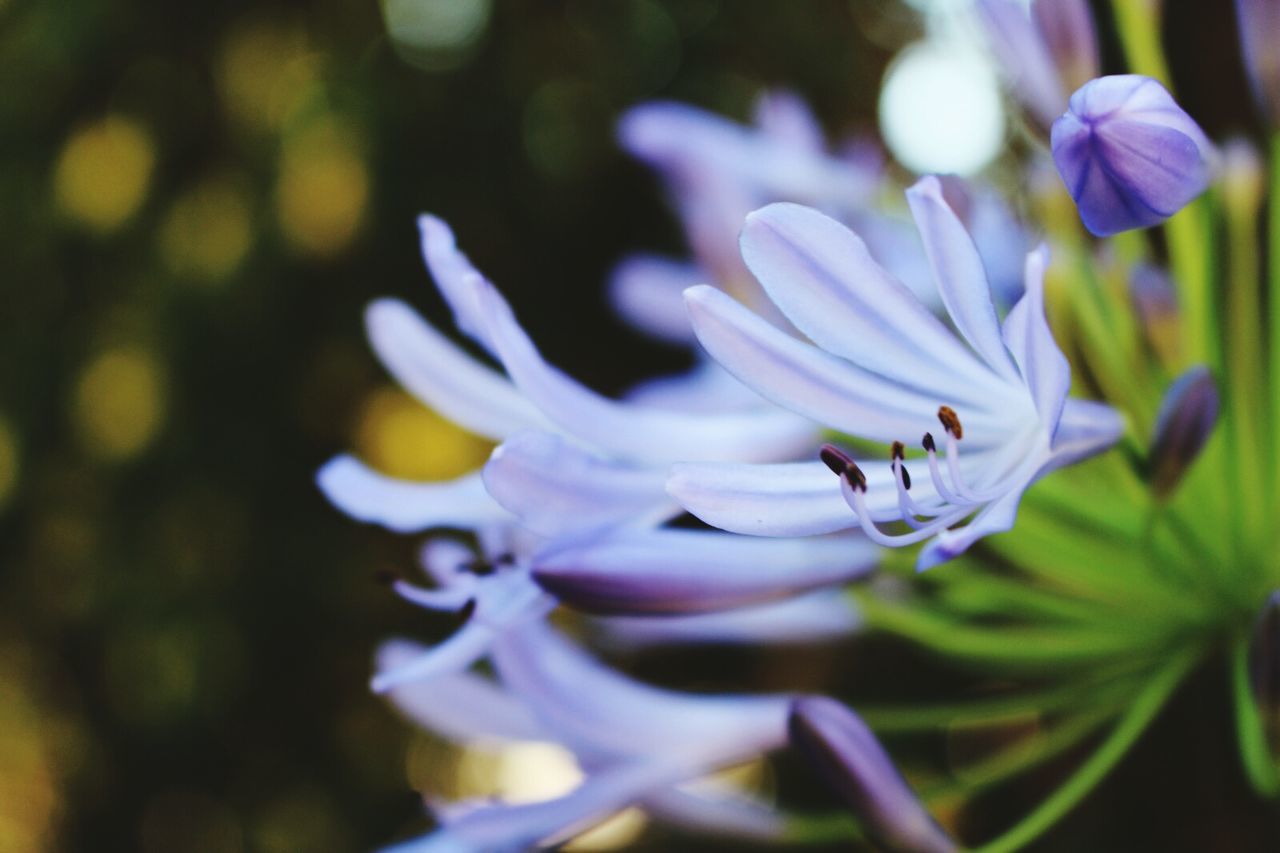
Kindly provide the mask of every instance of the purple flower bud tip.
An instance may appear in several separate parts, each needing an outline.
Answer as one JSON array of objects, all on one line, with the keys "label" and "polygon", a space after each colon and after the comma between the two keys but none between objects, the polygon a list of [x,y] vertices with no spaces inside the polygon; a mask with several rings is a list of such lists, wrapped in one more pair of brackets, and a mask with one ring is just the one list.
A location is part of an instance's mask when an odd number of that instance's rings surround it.
[{"label": "purple flower bud tip", "polygon": [[1068,111],[1053,123],[1050,143],[1057,168],[1088,230],[1099,237],[1154,225],[1167,219],[1203,192],[1211,179],[1213,148],[1204,133],[1156,80],[1136,74],[1100,77],[1087,83],[1071,96]]},{"label": "purple flower bud tip", "polygon": [[788,724],[791,743],[807,756],[851,809],[870,838],[886,850],[902,853],[950,853],[958,848],[932,819],[911,790],[871,731],[856,714],[839,702],[823,696],[806,696],[794,700]]},{"label": "purple flower bud tip", "polygon": [[1269,733],[1274,747],[1276,735],[1280,735],[1280,589],[1271,594],[1258,616],[1249,652],[1249,665],[1252,690],[1265,724],[1273,730]]},{"label": "purple flower bud tip", "polygon": [[1150,453],[1150,478],[1156,496],[1164,497],[1170,494],[1204,447],[1217,421],[1219,406],[1219,395],[1212,375],[1203,365],[1186,370],[1170,387],[1166,393],[1157,417]]}]

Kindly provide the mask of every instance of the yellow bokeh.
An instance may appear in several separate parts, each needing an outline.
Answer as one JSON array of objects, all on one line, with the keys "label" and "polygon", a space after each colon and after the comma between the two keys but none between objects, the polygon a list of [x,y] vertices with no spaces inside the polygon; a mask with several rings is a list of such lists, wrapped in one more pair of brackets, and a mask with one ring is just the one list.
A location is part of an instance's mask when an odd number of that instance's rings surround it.
[{"label": "yellow bokeh", "polygon": [[135,214],[145,199],[150,182],[155,160],[154,144],[150,135],[141,125],[123,116],[113,115],[75,131],[65,143],[56,163],[53,180],[54,197],[60,209],[71,218],[94,231],[105,233],[115,230]]},{"label": "yellow bokeh", "polygon": [[396,389],[384,388],[373,393],[364,404],[355,437],[357,453],[375,468],[391,476],[413,480],[441,480],[454,478],[477,468],[485,461],[492,447],[489,442],[464,430],[433,412],[405,393]]},{"label": "yellow bokeh", "polygon": [[259,21],[244,24],[234,30],[224,43],[218,68],[218,86],[227,111],[242,125],[255,130],[273,132],[280,130],[306,98],[319,77],[320,57],[310,46],[306,34],[300,27],[282,21]]},{"label": "yellow bokeh", "polygon": [[168,267],[174,272],[210,281],[223,279],[235,271],[250,249],[253,237],[250,199],[240,184],[232,179],[209,180],[187,191],[176,200],[166,217],[159,234],[160,251]]},{"label": "yellow bokeh", "polygon": [[15,493],[18,482],[20,466],[20,457],[17,437],[6,418],[0,417],[0,510],[7,506]]},{"label": "yellow bokeh", "polygon": [[357,136],[352,130],[331,117],[313,123],[286,137],[282,150],[276,198],[278,215],[283,233],[295,247],[312,254],[325,255],[336,253],[349,244],[357,232],[368,200],[369,178]]},{"label": "yellow bokeh", "polygon": [[26,655],[12,647],[0,647],[0,850],[37,851],[54,849],[52,833],[59,800],[57,770],[50,747],[53,739],[60,736],[58,720],[36,705],[33,699],[35,685],[26,677]]},{"label": "yellow bokeh", "polygon": [[165,412],[165,392],[162,368],[152,354],[140,348],[124,347],[105,351],[96,357],[81,374],[75,393],[73,415],[80,437],[86,449],[94,455],[106,459],[122,459],[135,455],[149,444],[163,423]]}]

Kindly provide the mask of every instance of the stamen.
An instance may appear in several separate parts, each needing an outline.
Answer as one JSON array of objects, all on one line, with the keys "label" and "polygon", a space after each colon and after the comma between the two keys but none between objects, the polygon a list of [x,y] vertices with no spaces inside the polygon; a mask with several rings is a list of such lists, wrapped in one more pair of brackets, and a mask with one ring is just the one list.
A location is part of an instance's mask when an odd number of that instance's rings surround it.
[{"label": "stamen", "polygon": [[967,500],[977,503],[985,502],[999,496],[1001,492],[997,490],[978,491],[968,487],[961,472],[958,461],[958,436],[947,434],[946,449],[948,468],[953,485],[957,492]]},{"label": "stamen", "polygon": [[963,438],[963,432],[961,423],[955,411],[951,407],[943,405],[938,409],[938,417],[948,435],[953,435],[958,439]]},{"label": "stamen", "polygon": [[937,458],[937,448],[931,433],[925,433],[922,443],[927,453],[930,474],[936,490],[941,498],[947,503],[959,505],[972,505],[974,502],[962,497],[949,487],[942,475]]},{"label": "stamen", "polygon": [[820,447],[819,457],[830,470],[838,476],[843,475],[853,463],[853,458],[836,446],[829,443]]},{"label": "stamen", "polygon": [[900,547],[916,543],[929,538],[969,515],[972,509],[965,507],[955,508],[939,516],[929,523],[922,524],[911,532],[902,534],[888,534],[881,531],[872,519],[866,503],[865,488],[858,488],[846,477],[841,477],[842,494],[853,509],[861,527],[871,540],[886,547]]}]

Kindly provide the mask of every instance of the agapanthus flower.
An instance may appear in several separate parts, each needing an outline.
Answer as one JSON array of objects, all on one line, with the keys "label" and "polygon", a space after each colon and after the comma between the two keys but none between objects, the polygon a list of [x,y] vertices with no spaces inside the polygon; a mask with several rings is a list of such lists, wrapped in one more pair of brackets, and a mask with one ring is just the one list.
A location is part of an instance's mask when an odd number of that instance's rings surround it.
[{"label": "agapanthus flower", "polygon": [[1091,80],[1071,96],[1068,111],[1053,123],[1051,142],[1054,160],[1087,228],[1098,237],[1158,224],[1180,210],[1208,188],[1215,156],[1212,144],[1192,118],[1185,113],[1157,80],[1139,75],[1115,75]]},{"label": "agapanthus flower", "polygon": [[[749,216],[741,237],[744,259],[777,307],[813,345],[783,333],[713,287],[694,287],[686,294],[699,340],[719,363],[762,395],[840,433],[879,442],[920,441],[928,476],[909,477],[908,462],[897,448],[891,464],[858,464],[842,454],[825,452],[823,461],[776,465],[684,463],[675,466],[668,489],[687,509],[714,526],[742,533],[789,536],[824,533],[860,525],[872,541],[893,547],[929,540],[918,561],[923,569],[950,558],[982,536],[1011,528],[1022,491],[1049,471],[1102,450],[1119,438],[1123,422],[1109,406],[1067,398],[1071,374],[1044,318],[1042,289],[1045,255],[1039,249],[1027,258],[1026,293],[1001,324],[996,316],[980,257],[934,178],[925,178],[907,193],[954,333],[872,260],[858,236],[817,211],[791,204],[771,205]],[[913,529],[891,534],[880,525],[900,521]]]}]

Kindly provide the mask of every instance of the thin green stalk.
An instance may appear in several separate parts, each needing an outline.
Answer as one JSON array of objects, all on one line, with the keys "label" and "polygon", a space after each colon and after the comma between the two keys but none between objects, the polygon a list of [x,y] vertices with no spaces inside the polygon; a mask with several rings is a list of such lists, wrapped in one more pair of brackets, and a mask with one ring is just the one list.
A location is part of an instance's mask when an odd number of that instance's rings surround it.
[{"label": "thin green stalk", "polygon": [[[1268,275],[1269,332],[1268,337],[1269,352],[1270,418],[1270,432],[1280,428],[1280,132],[1273,136],[1271,141],[1267,261]],[[1280,450],[1272,440],[1272,475],[1270,479],[1274,491],[1280,483]],[[1272,506],[1280,499],[1280,494],[1271,494]]]},{"label": "thin green stalk", "polygon": [[1172,83],[1160,41],[1161,11],[1161,0],[1123,0],[1112,4],[1115,16],[1117,28],[1129,67],[1133,72],[1153,77],[1172,91]]},{"label": "thin green stalk", "polygon": [[1149,681],[1103,743],[1068,780],[1020,822],[997,838],[977,848],[975,853],[1007,853],[1021,848],[1040,836],[1078,804],[1115,766],[1146,729],[1191,666],[1193,656],[1186,653],[1176,656]]},{"label": "thin green stalk", "polygon": [[1249,641],[1247,637],[1237,641],[1232,654],[1231,677],[1238,745],[1246,774],[1255,790],[1263,796],[1273,797],[1280,793],[1280,776],[1267,744],[1264,726],[1255,701],[1248,670]]}]

